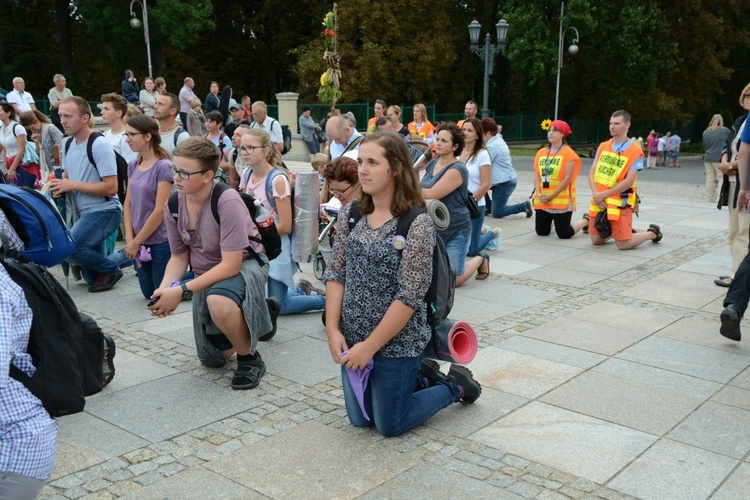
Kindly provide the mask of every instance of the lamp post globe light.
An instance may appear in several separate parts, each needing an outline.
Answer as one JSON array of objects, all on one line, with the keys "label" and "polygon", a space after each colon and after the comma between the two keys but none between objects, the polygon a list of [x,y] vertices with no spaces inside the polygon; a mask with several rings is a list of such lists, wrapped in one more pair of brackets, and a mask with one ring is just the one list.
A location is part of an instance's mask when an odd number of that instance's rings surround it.
[{"label": "lamp post globe light", "polygon": [[578,45],[580,37],[578,30],[574,27],[569,27],[563,31],[564,5],[564,1],[561,5],[561,9],[559,33],[558,54],[558,59],[556,83],[555,104],[554,119],[556,120],[558,116],[560,82],[563,60],[563,54],[564,36],[570,29],[576,34],[572,43],[568,48],[568,52],[572,55],[576,55],[578,53],[579,49]]},{"label": "lamp post globe light", "polygon": [[470,41],[470,48],[473,53],[477,54],[479,58],[484,60],[485,65],[484,72],[483,107],[481,111],[483,117],[489,117],[489,111],[488,103],[489,95],[489,83],[490,77],[493,73],[494,59],[497,55],[503,53],[505,49],[505,45],[509,24],[505,19],[501,19],[496,25],[496,44],[492,44],[489,31],[486,35],[484,46],[479,46],[479,40],[481,32],[481,25],[475,18],[468,26]]},{"label": "lamp post globe light", "polygon": [[[130,26],[135,29],[139,29],[143,25],[146,46],[147,50],[148,70],[149,77],[153,78],[151,56],[147,9],[146,0],[132,0],[130,4],[130,13],[131,17],[130,22]],[[136,3],[141,4],[143,23],[135,16],[134,7]]]}]

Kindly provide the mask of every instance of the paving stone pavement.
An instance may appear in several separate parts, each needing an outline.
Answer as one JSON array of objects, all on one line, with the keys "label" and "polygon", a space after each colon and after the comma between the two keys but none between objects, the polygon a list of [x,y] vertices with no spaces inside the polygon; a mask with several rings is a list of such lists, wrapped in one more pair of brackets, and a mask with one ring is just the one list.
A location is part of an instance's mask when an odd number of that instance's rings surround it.
[{"label": "paving stone pavement", "polygon": [[[642,231],[651,223],[661,224],[664,241],[622,253],[611,243],[595,249],[584,234],[565,241],[534,235],[533,220],[520,215],[486,222],[503,229],[502,247],[491,255],[492,276],[484,282],[472,280],[458,290],[452,318],[469,321],[476,327],[480,352],[469,366],[483,385],[483,396],[473,405],[454,405],[403,436],[383,439],[375,430],[353,428],[346,418],[338,369],[330,359],[319,313],[281,317],[277,337],[259,347],[269,369],[257,390],[231,391],[231,369],[201,368],[194,353],[190,305],[183,303],[169,319],[151,319],[132,270],[111,292],[90,295],[81,283],[70,283],[71,296],[117,340],[116,377],[103,392],[88,399],[85,412],[59,419],[58,454],[54,473],[43,492],[43,498],[540,498],[659,498],[750,498],[750,346],[720,337],[718,317],[726,290],[715,286],[712,280],[732,269],[727,243],[727,211],[718,211],[694,185],[640,181],[643,203],[635,227]],[[579,218],[590,195],[584,178],[579,183]],[[522,171],[516,198],[530,191],[530,176]],[[313,281],[310,263],[302,268]]]}]

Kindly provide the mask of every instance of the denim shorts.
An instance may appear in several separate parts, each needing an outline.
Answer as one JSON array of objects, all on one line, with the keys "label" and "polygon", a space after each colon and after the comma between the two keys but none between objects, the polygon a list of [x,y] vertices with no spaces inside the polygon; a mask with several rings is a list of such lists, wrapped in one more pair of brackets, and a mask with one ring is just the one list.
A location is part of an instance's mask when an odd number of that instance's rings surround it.
[{"label": "denim shorts", "polygon": [[463,274],[465,269],[465,260],[469,249],[470,241],[470,233],[468,234],[457,234],[449,242],[444,242],[449,259],[458,277]]},{"label": "denim shorts", "polygon": [[246,293],[246,283],[241,273],[239,273],[233,277],[218,282],[211,286],[207,292],[207,295],[217,295],[226,297],[232,299],[241,309]]}]

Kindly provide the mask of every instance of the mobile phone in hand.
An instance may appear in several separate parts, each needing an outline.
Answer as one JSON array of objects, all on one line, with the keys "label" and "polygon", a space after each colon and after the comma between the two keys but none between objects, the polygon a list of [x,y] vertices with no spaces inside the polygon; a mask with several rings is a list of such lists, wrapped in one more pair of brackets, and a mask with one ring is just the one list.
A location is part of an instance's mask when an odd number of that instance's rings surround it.
[{"label": "mobile phone in hand", "polygon": [[152,300],[147,304],[147,308],[152,306],[156,304],[159,300],[160,297],[158,297]]}]

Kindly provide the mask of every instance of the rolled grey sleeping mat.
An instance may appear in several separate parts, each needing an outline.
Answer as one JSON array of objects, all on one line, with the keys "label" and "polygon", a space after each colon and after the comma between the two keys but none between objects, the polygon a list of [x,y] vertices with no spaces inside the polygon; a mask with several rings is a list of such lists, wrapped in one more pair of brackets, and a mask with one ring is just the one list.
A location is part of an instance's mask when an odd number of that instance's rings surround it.
[{"label": "rolled grey sleeping mat", "polygon": [[443,230],[447,229],[450,223],[450,214],[445,204],[439,200],[429,199],[425,200],[427,213],[432,217],[436,230]]},{"label": "rolled grey sleeping mat", "polygon": [[295,262],[310,262],[318,252],[318,230],[320,195],[319,176],[317,172],[296,174],[294,201],[294,213],[292,247],[292,257]]}]

